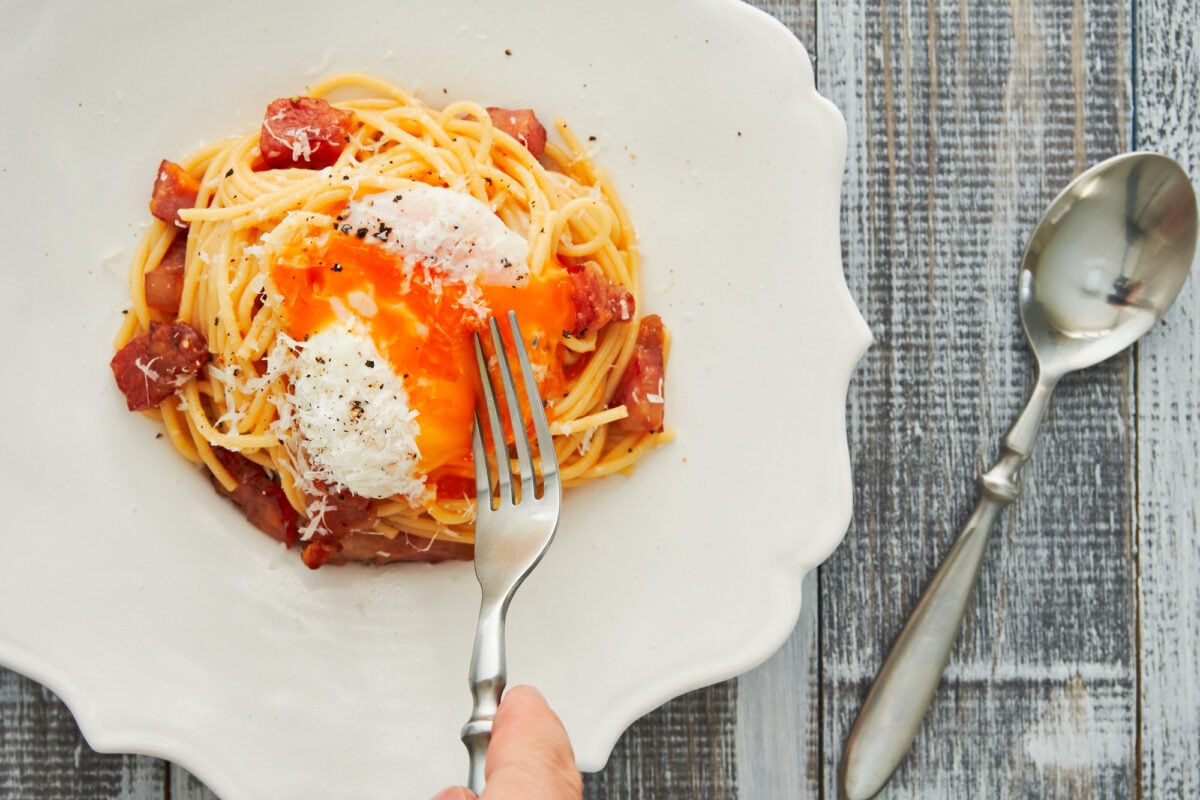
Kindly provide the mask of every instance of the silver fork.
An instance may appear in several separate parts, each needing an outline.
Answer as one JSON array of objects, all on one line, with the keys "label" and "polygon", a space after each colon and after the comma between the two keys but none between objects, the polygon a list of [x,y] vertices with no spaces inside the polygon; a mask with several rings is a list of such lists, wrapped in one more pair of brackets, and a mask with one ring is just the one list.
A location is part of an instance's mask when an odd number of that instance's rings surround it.
[{"label": "silver fork", "polygon": [[[494,717],[506,685],[505,618],[513,593],[539,561],[553,538],[561,508],[561,486],[554,444],[523,339],[514,312],[509,311],[509,322],[537,439],[543,488],[540,496],[536,494],[534,463],[513,379],[495,318],[488,321],[515,443],[519,483],[514,483],[501,416],[478,333],[474,341],[496,464],[495,477],[489,467],[478,410],[475,415],[473,441],[476,488],[475,569],[482,595],[469,678],[475,706],[460,735],[469,753],[469,788],[478,794],[484,787],[484,768]],[[494,476],[498,492],[492,494]]]}]

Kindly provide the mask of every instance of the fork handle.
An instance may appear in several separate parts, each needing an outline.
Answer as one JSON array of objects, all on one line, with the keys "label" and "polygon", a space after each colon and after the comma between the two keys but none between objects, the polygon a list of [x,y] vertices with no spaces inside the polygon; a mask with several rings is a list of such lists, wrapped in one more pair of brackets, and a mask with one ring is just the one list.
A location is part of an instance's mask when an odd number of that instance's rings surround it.
[{"label": "fork handle", "polygon": [[461,737],[469,755],[468,787],[477,794],[483,791],[485,780],[485,764],[493,723],[506,683],[505,620],[506,602],[493,600],[485,597],[481,603],[469,675],[474,707],[470,719],[462,728]]}]

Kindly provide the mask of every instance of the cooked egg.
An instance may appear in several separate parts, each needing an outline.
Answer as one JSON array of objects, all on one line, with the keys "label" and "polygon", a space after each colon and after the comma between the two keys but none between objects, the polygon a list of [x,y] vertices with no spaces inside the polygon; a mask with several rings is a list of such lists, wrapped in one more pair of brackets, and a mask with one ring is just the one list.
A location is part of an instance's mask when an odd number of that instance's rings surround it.
[{"label": "cooked egg", "polygon": [[381,243],[386,249],[397,254],[409,268],[421,265],[437,269],[449,280],[465,283],[517,286],[528,280],[530,272],[527,264],[528,244],[525,238],[510,229],[483,203],[470,195],[415,182],[403,191],[377,193],[352,202],[340,228],[343,232]]},{"label": "cooked egg", "polygon": [[351,202],[332,233],[280,252],[272,259],[271,277],[287,334],[298,344],[286,354],[272,356],[288,374],[292,418],[282,420],[301,436],[302,459],[320,479],[369,497],[405,496],[416,506],[441,489],[461,496],[471,471],[470,440],[478,378],[471,333],[486,330],[486,318],[516,310],[545,399],[560,396],[566,384],[559,350],[562,332],[571,328],[575,313],[570,280],[562,267],[553,264],[540,271],[529,269],[526,238],[507,227],[482,201],[449,189],[416,184],[402,191],[371,195]]},{"label": "cooked egg", "polygon": [[302,437],[310,473],[304,476],[309,481],[343,485],[362,497],[381,498],[402,495],[416,502],[425,489],[417,464],[419,458],[417,412],[411,408],[402,382],[378,352],[372,339],[355,332],[350,325],[329,325],[302,343],[293,343],[288,353],[289,392],[285,399],[290,406],[282,415],[293,419]]}]

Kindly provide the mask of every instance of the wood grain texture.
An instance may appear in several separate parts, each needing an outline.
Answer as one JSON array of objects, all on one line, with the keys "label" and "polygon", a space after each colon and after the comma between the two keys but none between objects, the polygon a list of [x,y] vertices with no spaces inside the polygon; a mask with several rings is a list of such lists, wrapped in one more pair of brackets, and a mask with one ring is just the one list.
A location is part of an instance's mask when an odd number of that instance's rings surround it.
[{"label": "wood grain texture", "polygon": [[748,0],[751,4],[771,15],[789,29],[805,47],[815,64],[817,53],[817,21],[818,5],[816,0]]},{"label": "wood grain texture", "polygon": [[804,580],[801,615],[794,632],[777,654],[762,665],[738,679],[736,732],[737,798],[787,798],[793,800],[821,797],[820,687],[819,589],[817,573],[810,573]]},{"label": "wood grain texture", "polygon": [[[1173,310],[1137,349],[1136,438],[1137,488],[1137,545],[1139,562],[1141,791],[1144,798],[1200,796],[1200,490],[1200,277],[1194,264],[1191,276]],[[1190,0],[1140,0],[1136,12],[1136,143],[1139,148],[1158,150],[1177,159],[1191,175],[1195,186],[1200,175],[1200,5]]]},{"label": "wood grain texture", "polygon": [[[847,279],[877,337],[852,389],[848,419],[856,484],[856,516],[846,542],[821,572],[825,787],[831,792],[846,735],[886,650],[974,504],[974,479],[992,461],[1032,382],[1032,362],[1018,324],[1014,290],[1023,241],[1052,197],[1082,166],[1125,148],[1129,140],[1127,81],[1128,5],[1116,2],[822,3],[818,36],[821,87],[848,115],[852,141],[842,215]],[[1026,476],[1026,494],[1001,522],[983,568],[976,601],[930,715],[885,797],[1131,796],[1136,780],[1135,735],[1136,688],[1129,443],[1129,360],[1123,358],[1063,383]]]},{"label": "wood grain texture", "polygon": [[86,745],[70,712],[50,691],[28,679],[6,670],[0,670],[0,798],[27,800],[89,798],[93,800],[145,800],[164,797],[167,775],[162,762],[146,757],[99,755]]},{"label": "wood grain texture", "polygon": [[170,792],[166,800],[217,800],[216,795],[201,781],[185,769],[175,764],[168,764]]},{"label": "wood grain texture", "polygon": [[585,776],[584,797],[593,800],[656,800],[661,797],[736,800],[736,767],[733,750],[737,681],[727,681],[715,686],[689,693],[672,701],[635,723],[620,740],[605,771]]}]

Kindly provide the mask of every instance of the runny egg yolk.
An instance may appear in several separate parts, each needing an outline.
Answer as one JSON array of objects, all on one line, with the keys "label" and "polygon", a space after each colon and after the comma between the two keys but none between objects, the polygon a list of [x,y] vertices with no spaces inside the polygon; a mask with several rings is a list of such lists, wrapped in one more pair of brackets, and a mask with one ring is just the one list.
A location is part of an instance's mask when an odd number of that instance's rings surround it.
[{"label": "runny egg yolk", "polygon": [[[510,310],[516,312],[543,398],[561,396],[566,385],[560,350],[562,332],[572,328],[575,314],[571,282],[564,269],[549,269],[545,275],[532,274],[518,287],[478,284],[471,286],[447,277],[436,264],[407,266],[400,255],[369,240],[334,231],[319,249],[287,252],[271,264],[271,278],[281,297],[286,334],[301,342],[331,325],[345,324],[349,316],[356,328],[369,336],[404,386],[411,408],[417,412],[419,468],[443,496],[461,497],[472,490],[471,437],[475,399],[480,386],[472,335],[487,328],[479,307],[502,321]],[[500,325],[508,348],[507,324]]]}]

